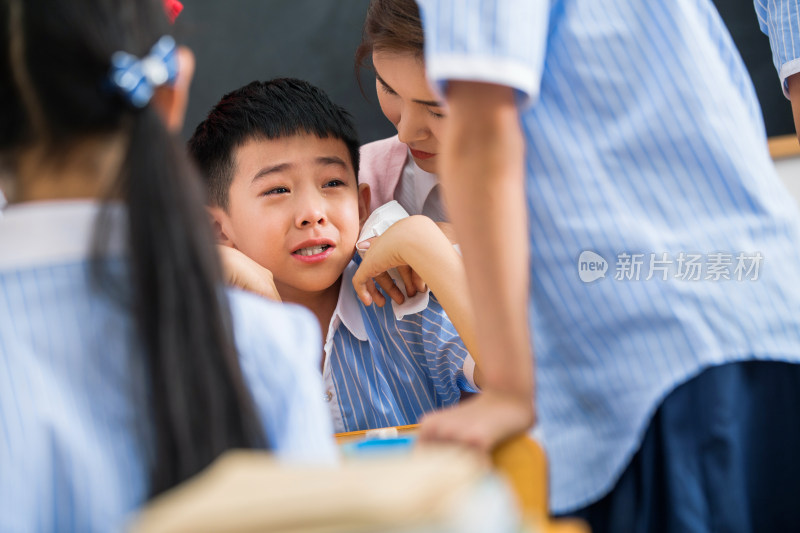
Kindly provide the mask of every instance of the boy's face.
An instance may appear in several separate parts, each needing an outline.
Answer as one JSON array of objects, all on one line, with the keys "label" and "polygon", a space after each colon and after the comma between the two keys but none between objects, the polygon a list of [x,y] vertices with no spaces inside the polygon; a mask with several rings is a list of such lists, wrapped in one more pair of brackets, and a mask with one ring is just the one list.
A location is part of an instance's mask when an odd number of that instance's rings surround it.
[{"label": "boy's face", "polygon": [[227,213],[218,207],[212,209],[222,243],[236,248],[272,272],[276,287],[285,300],[295,294],[321,292],[335,283],[351,259],[361,224],[366,219],[370,188],[366,185],[358,186],[349,153],[344,142],[334,138],[318,138],[313,133],[272,140],[252,139],[236,150]]}]

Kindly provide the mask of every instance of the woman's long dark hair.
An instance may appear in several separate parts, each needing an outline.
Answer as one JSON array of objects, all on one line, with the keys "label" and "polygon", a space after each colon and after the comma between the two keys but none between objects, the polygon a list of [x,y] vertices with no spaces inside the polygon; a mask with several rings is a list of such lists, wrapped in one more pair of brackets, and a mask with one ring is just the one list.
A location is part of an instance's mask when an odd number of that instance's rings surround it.
[{"label": "woman's long dark hair", "polygon": [[412,54],[422,61],[424,54],[424,36],[419,9],[415,0],[371,0],[362,29],[362,38],[355,54],[355,72],[360,85],[359,71],[363,68],[368,68],[371,64],[372,51],[378,50]]},{"label": "woman's long dark hair", "polygon": [[136,111],[106,85],[112,54],[120,49],[142,58],[168,28],[162,0],[0,0],[0,154],[11,154],[30,143],[46,143],[53,155],[68,153],[71,146],[82,139],[124,132],[129,140],[126,156],[113,191],[127,205],[128,221],[131,308],[148,368],[150,409],[155,430],[155,454],[151,478],[151,494],[157,494],[200,471],[227,448],[265,446],[266,440],[240,369],[233,342],[229,313],[223,292],[221,274],[199,182],[182,148],[150,106]]}]

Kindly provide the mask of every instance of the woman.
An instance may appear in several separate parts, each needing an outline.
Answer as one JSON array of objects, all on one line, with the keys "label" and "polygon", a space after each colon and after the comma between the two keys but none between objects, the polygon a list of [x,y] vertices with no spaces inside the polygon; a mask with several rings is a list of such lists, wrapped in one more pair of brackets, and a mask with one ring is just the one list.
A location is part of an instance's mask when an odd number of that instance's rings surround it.
[{"label": "woman", "polygon": [[382,112],[397,127],[397,136],[367,144],[362,147],[360,180],[370,185],[372,193],[371,209],[392,200],[396,200],[411,214],[423,214],[438,222],[448,221],[436,177],[440,136],[446,119],[444,104],[432,91],[425,76],[423,32],[418,8],[415,0],[374,0],[369,7],[363,28],[362,40],[356,52],[356,70],[370,65],[375,74],[377,93]]}]

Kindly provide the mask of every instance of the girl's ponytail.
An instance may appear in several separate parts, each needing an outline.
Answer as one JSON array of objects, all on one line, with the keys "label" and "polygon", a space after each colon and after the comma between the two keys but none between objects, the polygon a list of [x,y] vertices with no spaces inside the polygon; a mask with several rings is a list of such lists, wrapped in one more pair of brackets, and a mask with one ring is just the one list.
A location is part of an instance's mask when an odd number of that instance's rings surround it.
[{"label": "girl's ponytail", "polygon": [[199,181],[194,175],[185,155],[152,109],[147,108],[134,115],[130,131],[130,144],[119,185],[128,208],[130,256],[134,313],[147,358],[151,387],[151,400],[156,439],[156,459],[152,475],[152,491],[157,493],[183,480],[202,469],[225,449],[264,446],[263,433],[238,363],[232,336],[229,312],[222,288],[222,279]]}]

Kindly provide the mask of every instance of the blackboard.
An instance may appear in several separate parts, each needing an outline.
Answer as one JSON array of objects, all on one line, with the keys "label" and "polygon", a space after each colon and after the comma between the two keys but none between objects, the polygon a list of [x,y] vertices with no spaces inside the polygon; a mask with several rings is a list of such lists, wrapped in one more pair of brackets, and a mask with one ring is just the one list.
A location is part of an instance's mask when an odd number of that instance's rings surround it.
[{"label": "blackboard", "polygon": [[353,115],[362,143],[393,135],[397,132],[380,111],[374,87],[374,77],[362,76],[366,97],[361,93],[354,72],[353,57],[360,40],[362,25],[370,0],[183,0],[184,8],[173,28],[177,40],[191,48],[196,55],[197,66],[182,136],[187,140],[212,107],[224,94],[256,79],[265,80],[277,77],[295,77],[307,80],[325,90],[335,102],[345,107]]},{"label": "blackboard", "polygon": [[[367,75],[362,77],[367,98],[360,91],[353,69],[353,55],[360,40],[361,28],[369,0],[183,0],[186,7],[175,23],[175,33],[179,41],[190,46],[197,56],[197,68],[183,136],[187,139],[215,102],[225,93],[253,80],[289,76],[305,79],[321,87],[338,103],[346,107],[354,117],[362,143],[395,134],[393,126],[383,117],[377,104],[373,80]],[[772,62],[768,38],[760,31],[752,0],[714,0],[731,33],[754,83],[764,117],[768,136],[791,135],[794,131],[790,105],[784,97]]]}]

